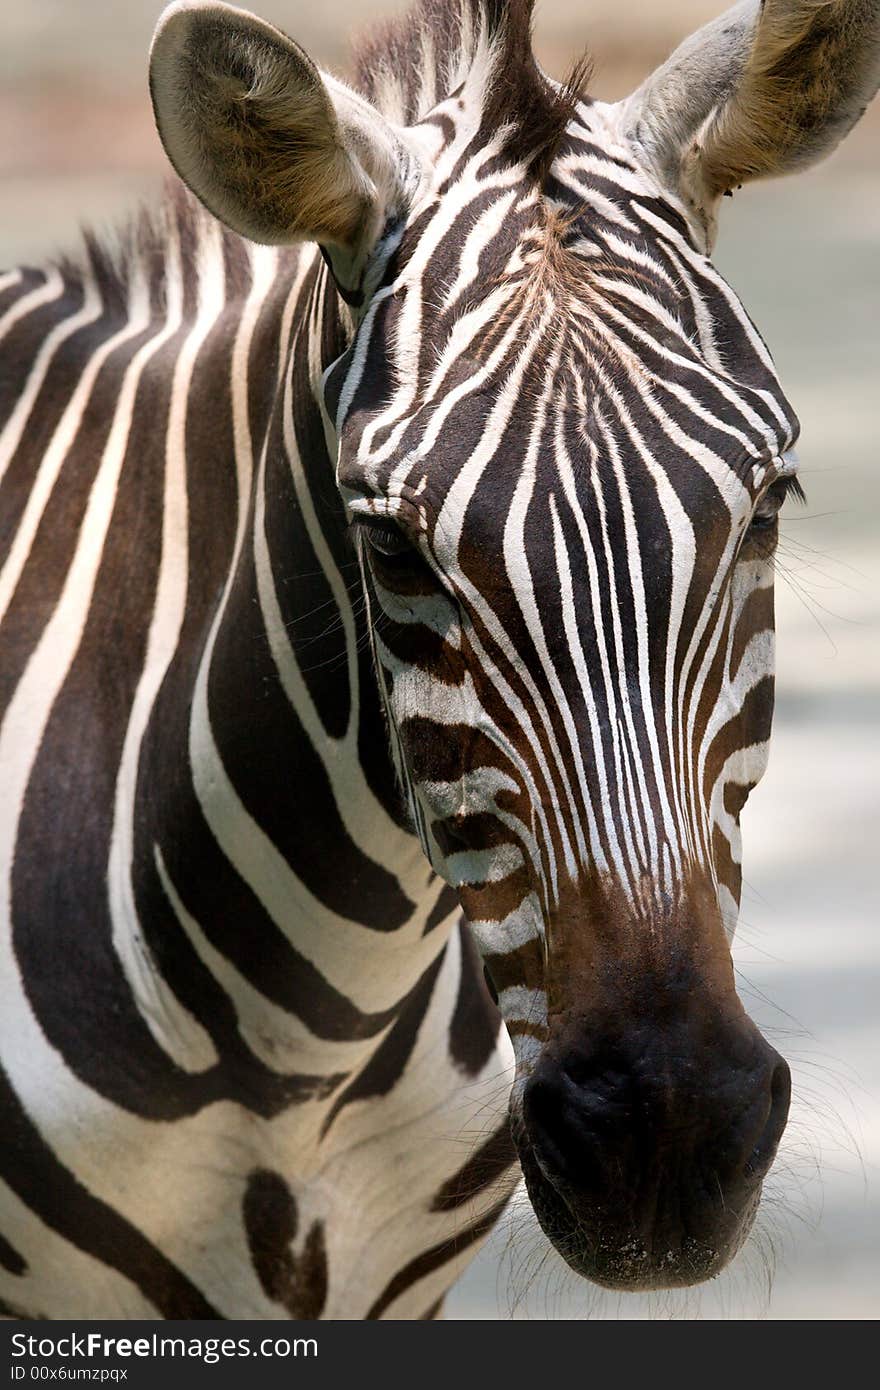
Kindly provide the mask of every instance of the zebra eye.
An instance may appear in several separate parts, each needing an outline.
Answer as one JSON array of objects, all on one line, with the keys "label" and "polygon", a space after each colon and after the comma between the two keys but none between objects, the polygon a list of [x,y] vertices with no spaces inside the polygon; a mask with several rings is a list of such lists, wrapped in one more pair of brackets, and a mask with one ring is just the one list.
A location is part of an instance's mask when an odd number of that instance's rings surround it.
[{"label": "zebra eye", "polygon": [[750,526],[750,530],[767,530],[775,524],[785,496],[784,490],[780,491],[780,484],[774,484],[761,498],[752,515]]},{"label": "zebra eye", "polygon": [[794,477],[776,480],[761,497],[753,513],[749,530],[754,531],[769,530],[775,525],[780,511],[787,497],[792,496],[802,503],[807,500],[800,482]]},{"label": "zebra eye", "polygon": [[393,523],[358,520],[358,529],[365,539],[368,546],[383,557],[390,558],[402,555],[412,550],[412,543]]}]

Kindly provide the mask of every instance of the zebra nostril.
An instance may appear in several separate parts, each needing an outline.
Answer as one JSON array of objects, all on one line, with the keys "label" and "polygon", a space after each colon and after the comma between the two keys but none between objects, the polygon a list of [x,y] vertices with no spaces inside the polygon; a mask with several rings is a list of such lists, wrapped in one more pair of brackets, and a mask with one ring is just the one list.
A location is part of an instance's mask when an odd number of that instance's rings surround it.
[{"label": "zebra nostril", "polygon": [[601,1147],[607,1135],[603,1105],[589,1090],[573,1085],[570,1076],[562,1069],[556,1077],[536,1075],[527,1085],[524,1098],[524,1110],[527,1130],[539,1165],[551,1184],[560,1180],[579,1189],[599,1189],[606,1160]]},{"label": "zebra nostril", "polygon": [[791,1097],[791,1075],[789,1066],[781,1057],[775,1066],[771,1079],[771,1116],[775,1114],[778,1118],[781,1111],[784,1123],[787,1114]]},{"label": "zebra nostril", "polygon": [[577,1088],[583,1087],[588,1081],[592,1068],[586,1057],[578,1054],[573,1054],[563,1060],[561,1068],[563,1074],[572,1085]]},{"label": "zebra nostril", "polygon": [[770,1078],[768,1115],[762,1131],[750,1155],[745,1167],[745,1175],[756,1181],[762,1180],[773,1162],[788,1116],[791,1094],[791,1079],[790,1070],[786,1062],[780,1058],[774,1067]]}]

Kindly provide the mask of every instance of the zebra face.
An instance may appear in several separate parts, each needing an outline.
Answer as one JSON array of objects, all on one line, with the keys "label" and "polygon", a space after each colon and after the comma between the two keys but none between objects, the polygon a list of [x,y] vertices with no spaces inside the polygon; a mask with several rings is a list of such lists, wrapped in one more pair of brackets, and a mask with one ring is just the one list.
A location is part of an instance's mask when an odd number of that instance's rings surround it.
[{"label": "zebra face", "polygon": [[[773,560],[777,512],[793,480],[795,423],[766,352],[737,299],[690,240],[685,222],[589,111],[569,134],[540,197],[528,180],[468,178],[481,194],[464,214],[455,188],[415,216],[347,354],[327,375],[325,403],[339,430],[338,479],[351,515],[395,760],[421,843],[437,873],[455,888],[481,950],[517,1055],[512,1118],[533,1203],[546,1229],[575,1268],[613,1284],[690,1282],[716,1272],[746,1232],[788,1111],[788,1070],[746,1017],[735,993],[729,948],[740,892],[739,812],[766,764],[773,700]],[[695,1193],[683,1233],[679,1217],[682,1189]],[[614,163],[614,196],[598,190]],[[437,220],[456,230],[438,238]]]},{"label": "zebra face", "polygon": [[357,93],[320,71],[295,43],[255,18],[221,5],[172,5],[155,38],[150,76],[159,129],[173,164],[196,194],[232,228],[258,241],[319,243],[328,270],[314,271],[315,345],[308,358],[312,393],[322,391],[339,488],[352,525],[394,761],[422,845],[435,870],[457,890],[513,1041],[518,1068],[510,1108],[528,1188],[541,1223],[570,1265],[622,1289],[691,1283],[717,1273],[745,1237],[788,1113],[789,1070],[746,1017],[735,992],[729,944],[739,902],[739,814],[766,761],[773,697],[773,554],[777,513],[794,482],[794,422],[761,339],[708,259],[722,196],[754,177],[792,172],[825,156],[858,118],[880,81],[876,6],[808,0],[746,0],[692,37],[628,99],[607,107],[547,82],[530,51],[530,0],[450,0],[448,10],[425,5],[389,49],[364,49]]}]

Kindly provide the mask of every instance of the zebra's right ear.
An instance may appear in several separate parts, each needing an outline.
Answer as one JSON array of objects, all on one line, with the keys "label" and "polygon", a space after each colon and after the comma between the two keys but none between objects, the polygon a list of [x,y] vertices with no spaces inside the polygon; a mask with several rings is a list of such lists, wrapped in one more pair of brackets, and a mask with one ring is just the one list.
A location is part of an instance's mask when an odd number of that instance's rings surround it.
[{"label": "zebra's right ear", "polygon": [[280,31],[247,12],[224,4],[180,0],[166,8],[159,21],[150,54],[150,88],[159,134],[171,162],[183,181],[220,220],[247,238],[270,245],[312,239],[328,249],[336,278],[356,287],[359,272],[388,222],[399,215],[414,180],[414,157],[397,132],[370,103],[333,78],[320,72],[306,52]]}]

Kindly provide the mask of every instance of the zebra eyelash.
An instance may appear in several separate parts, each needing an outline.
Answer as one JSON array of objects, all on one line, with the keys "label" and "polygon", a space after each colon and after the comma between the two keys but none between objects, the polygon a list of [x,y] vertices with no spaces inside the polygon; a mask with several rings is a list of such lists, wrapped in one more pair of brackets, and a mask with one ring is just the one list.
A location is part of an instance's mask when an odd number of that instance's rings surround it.
[{"label": "zebra eyelash", "polygon": [[783,501],[793,499],[799,504],[805,505],[807,502],[807,495],[803,486],[798,477],[794,476],[781,480],[784,485],[784,494]]},{"label": "zebra eyelash", "polygon": [[775,523],[785,503],[791,498],[801,504],[805,504],[807,500],[806,494],[802,485],[796,475],[778,479],[767,488],[755,507],[750,524],[749,530],[768,528]]},{"label": "zebra eyelash", "polygon": [[415,548],[411,540],[391,521],[355,516],[349,523],[348,532],[356,542],[359,537],[385,560],[393,560],[412,553]]}]

